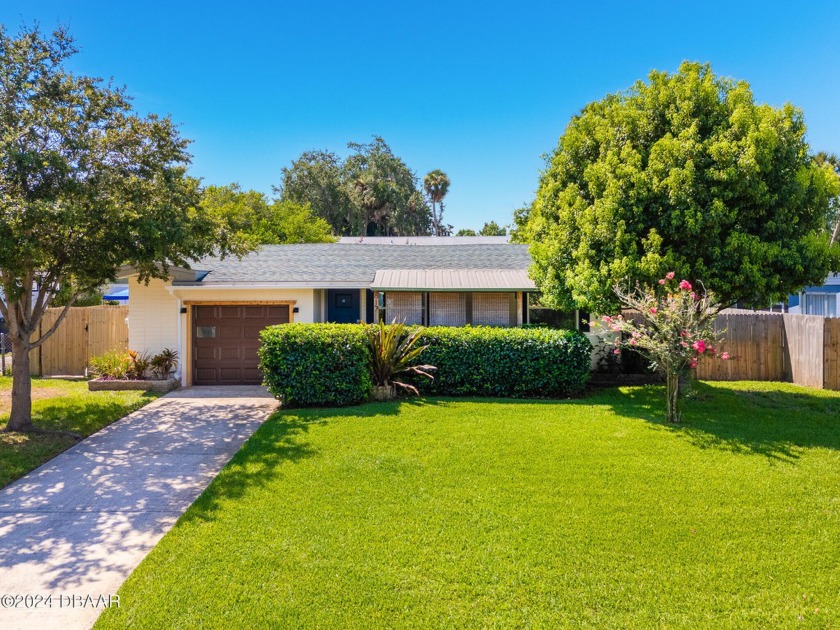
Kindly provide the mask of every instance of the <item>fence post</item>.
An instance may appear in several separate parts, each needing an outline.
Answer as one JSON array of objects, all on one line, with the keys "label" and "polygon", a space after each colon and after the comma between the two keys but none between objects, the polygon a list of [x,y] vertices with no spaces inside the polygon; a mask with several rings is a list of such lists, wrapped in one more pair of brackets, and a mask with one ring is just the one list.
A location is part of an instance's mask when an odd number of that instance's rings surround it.
[{"label": "fence post", "polygon": [[0,376],[5,376],[6,372],[6,343],[5,341],[6,337],[4,333],[0,332]]}]

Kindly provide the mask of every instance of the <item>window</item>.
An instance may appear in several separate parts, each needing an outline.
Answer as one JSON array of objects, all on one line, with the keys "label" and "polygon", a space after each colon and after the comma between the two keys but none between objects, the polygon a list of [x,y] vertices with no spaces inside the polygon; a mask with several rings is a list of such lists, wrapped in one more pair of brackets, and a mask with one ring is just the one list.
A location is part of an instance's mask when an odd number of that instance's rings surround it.
[{"label": "window", "polygon": [[837,294],[831,293],[804,293],[803,298],[802,311],[804,314],[834,317],[837,315]]},{"label": "window", "polygon": [[386,292],[386,306],[385,310],[386,322],[390,324],[395,318],[397,322],[404,322],[407,324],[422,324],[423,320],[423,304],[422,293],[416,292]]},{"label": "window", "polygon": [[196,329],[196,338],[216,338],[216,326],[198,326]]},{"label": "window", "polygon": [[433,326],[464,326],[466,323],[466,295],[463,293],[429,293],[429,324]]},{"label": "window", "polygon": [[507,293],[473,293],[472,316],[472,325],[508,326],[511,325],[510,301],[510,295]]}]

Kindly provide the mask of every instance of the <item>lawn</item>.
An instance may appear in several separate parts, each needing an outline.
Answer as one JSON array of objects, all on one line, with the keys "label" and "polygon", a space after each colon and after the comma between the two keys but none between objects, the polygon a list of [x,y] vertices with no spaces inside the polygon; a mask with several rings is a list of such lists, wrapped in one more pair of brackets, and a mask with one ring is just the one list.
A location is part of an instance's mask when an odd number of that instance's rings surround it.
[{"label": "lawn", "polygon": [[[33,378],[33,421],[42,428],[69,430],[86,437],[152,400],[158,395],[141,392],[89,392],[85,381]],[[0,433],[0,489],[77,443],[72,437],[53,434]],[[12,381],[11,377],[0,377],[0,429],[4,429],[9,417]]]},{"label": "lawn", "polygon": [[105,611],[96,628],[449,627],[765,627],[788,626],[837,627],[840,623],[840,394],[777,384],[699,384],[696,399],[688,402],[683,427],[664,426],[662,388],[643,387],[606,390],[581,400],[554,402],[431,399],[330,410],[279,412],[258,431],[120,589],[121,607]]}]

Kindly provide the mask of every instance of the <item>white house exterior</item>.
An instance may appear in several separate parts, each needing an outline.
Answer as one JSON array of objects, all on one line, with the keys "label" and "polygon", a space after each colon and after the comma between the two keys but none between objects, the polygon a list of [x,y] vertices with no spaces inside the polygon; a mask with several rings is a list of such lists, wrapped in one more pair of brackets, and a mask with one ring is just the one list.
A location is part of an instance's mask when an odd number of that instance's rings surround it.
[{"label": "white house exterior", "polygon": [[527,293],[536,289],[527,272],[531,262],[526,246],[477,238],[452,241],[442,238],[414,239],[403,243],[361,241],[324,244],[266,246],[240,260],[209,258],[196,264],[196,269],[173,269],[171,280],[140,283],[130,269],[123,275],[129,279],[129,347],[155,355],[165,348],[177,349],[182,362],[178,373],[184,385],[261,383],[256,357],[260,330],[268,325],[290,322],[373,322],[381,318],[430,325],[519,325],[528,321]]}]

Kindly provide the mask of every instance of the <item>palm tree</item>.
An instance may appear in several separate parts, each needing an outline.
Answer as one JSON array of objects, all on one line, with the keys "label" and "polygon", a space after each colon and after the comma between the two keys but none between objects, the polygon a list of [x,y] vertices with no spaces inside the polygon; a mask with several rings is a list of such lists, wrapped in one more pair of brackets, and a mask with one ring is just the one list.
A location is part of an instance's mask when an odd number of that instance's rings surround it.
[{"label": "palm tree", "polygon": [[[829,245],[832,245],[840,239],[840,206],[840,199],[835,198],[831,201],[828,220],[829,225],[828,227],[831,232]],[[840,176],[840,158],[835,154],[821,151],[814,155],[814,162],[821,166],[828,165]]]},{"label": "palm tree", "polygon": [[425,190],[432,204],[432,213],[433,231],[436,236],[442,236],[445,231],[442,223],[443,205],[443,200],[448,192],[450,181],[447,175],[441,169],[435,169],[427,174],[424,179],[424,184]]}]

